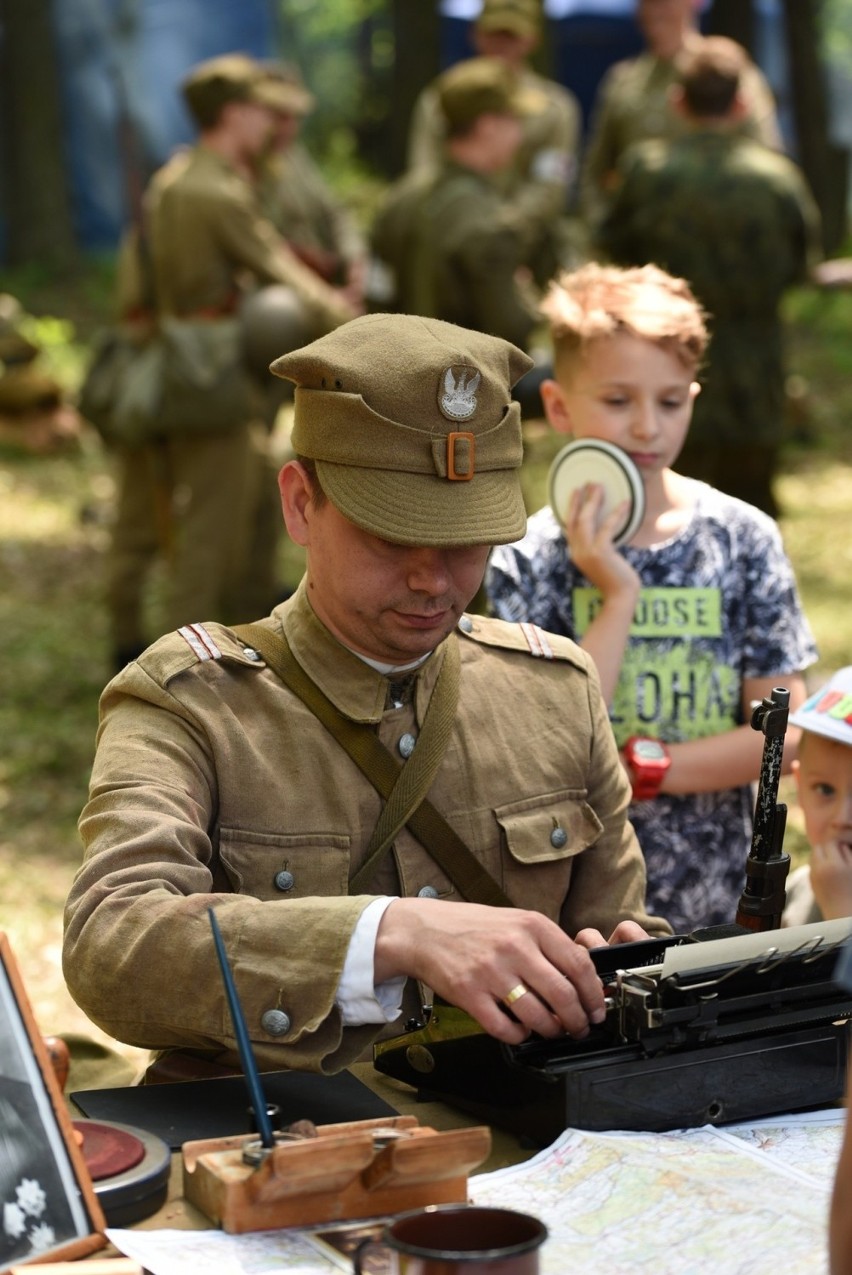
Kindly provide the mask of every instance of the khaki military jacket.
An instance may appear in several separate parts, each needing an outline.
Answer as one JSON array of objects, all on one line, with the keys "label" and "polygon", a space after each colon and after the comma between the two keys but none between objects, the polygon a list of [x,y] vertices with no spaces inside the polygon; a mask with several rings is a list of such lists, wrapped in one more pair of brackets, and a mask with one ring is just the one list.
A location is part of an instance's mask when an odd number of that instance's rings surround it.
[{"label": "khaki military jacket", "polygon": [[[581,170],[580,193],[582,211],[587,222],[594,226],[604,214],[616,182],[618,162],[627,149],[637,142],[652,139],[673,140],[686,132],[686,123],[671,107],[669,97],[677,75],[675,62],[646,53],[636,58],[619,62],[605,74],[597,93]],[[772,91],[759,68],[751,63],[742,79],[742,93],[747,106],[747,115],[741,126],[742,133],[776,150],[783,148]]]},{"label": "khaki military jacket", "polygon": [[537,312],[515,281],[522,254],[518,237],[505,212],[503,200],[491,181],[467,168],[446,160],[437,171],[406,175],[389,190],[372,227],[371,244],[374,257],[388,272],[381,276],[387,290],[373,307],[433,317],[499,336],[523,348],[538,320]]},{"label": "khaki military jacket", "polygon": [[155,305],[159,312],[181,315],[225,313],[234,308],[241,284],[280,283],[292,286],[315,322],[318,336],[353,316],[326,284],[296,258],[261,211],[254,187],[219,156],[200,144],[173,157],[153,178],[145,197],[146,228],[153,279]]},{"label": "khaki military jacket", "polygon": [[[207,908],[214,902],[260,1066],[336,1070],[353,1060],[380,1029],[342,1026],[335,995],[351,934],[362,911],[375,895],[432,893],[449,900],[460,898],[449,880],[407,829],[399,834],[368,895],[347,896],[347,879],[360,864],[381,807],[377,793],[300,700],[230,631],[212,623],[165,636],[113,680],[104,692],[89,800],[79,822],[86,853],[66,906],[65,975],[71,992],[90,1017],[115,1037],[137,1046],[194,1048],[222,1061],[236,1062],[234,1039],[213,950]],[[524,626],[465,616],[459,628],[461,683],[456,723],[429,797],[516,905],[542,911],[572,934],[590,924],[607,935],[620,919],[631,917],[658,934],[668,927],[644,915],[645,865],[625,813],[630,794],[591,662],[573,643]],[[316,619],[303,588],[263,623],[285,631],[298,662],[348,718],[375,725],[380,739],[395,753],[406,734],[416,737],[445,656],[445,643],[419,668],[408,703],[388,708],[388,681],[339,644]]]},{"label": "khaki military jacket", "polygon": [[269,156],[259,180],[259,196],[264,213],[296,252],[304,248],[328,255],[335,263],[338,272],[367,255],[365,241],[348,209],[338,200],[309,154],[302,145],[294,144],[285,153]]},{"label": "khaki military jacket", "polygon": [[[514,161],[503,182],[504,191],[514,209],[519,229],[526,223],[536,227],[565,212],[576,174],[581,132],[581,111],[575,95],[556,82],[541,76],[528,67],[520,73],[520,88],[530,110],[522,117],[523,139]],[[409,130],[408,166],[411,171],[423,171],[436,167],[442,160],[445,137],[445,127],[435,87],[431,84],[420,94],[413,111]]]}]

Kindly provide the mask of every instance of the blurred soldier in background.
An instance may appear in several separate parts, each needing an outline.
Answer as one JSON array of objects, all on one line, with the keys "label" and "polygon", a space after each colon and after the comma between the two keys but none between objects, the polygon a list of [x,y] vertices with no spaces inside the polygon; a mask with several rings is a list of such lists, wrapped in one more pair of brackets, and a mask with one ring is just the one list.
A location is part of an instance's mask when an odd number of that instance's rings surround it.
[{"label": "blurred soldier in background", "polygon": [[263,210],[299,258],[327,282],[346,289],[357,306],[362,302],[366,256],[365,240],[350,212],[333,192],[299,137],[304,119],[313,110],[315,99],[305,86],[298,68],[289,64],[265,63],[265,69],[277,85],[279,101],[275,108],[272,140],[261,170],[259,193]]},{"label": "blurred soldier in background", "polygon": [[801,172],[789,159],[744,135],[740,126],[748,108],[738,86],[750,65],[741,46],[723,37],[707,37],[680,54],[674,101],[686,131],[678,140],[640,142],[624,154],[612,206],[599,232],[599,247],[620,265],[655,263],[675,275],[686,278],[712,317],[712,332],[702,390],[695,403],[692,428],[676,465],[679,472],[703,480],[776,516],[777,508],[772,486],[784,420],[784,355],[779,305],[785,289],[807,278],[819,251],[819,215]]},{"label": "blurred soldier in background", "polygon": [[[617,166],[620,157],[632,143],[653,138],[673,139],[684,132],[683,118],[670,109],[669,96],[676,79],[676,57],[683,51],[696,48],[703,38],[696,26],[698,0],[636,0],[636,19],[648,48],[639,57],[614,64],[602,79],[596,95],[582,167],[580,187],[581,208],[585,222],[593,229],[604,213],[617,178]],[[737,124],[743,133],[777,150],[782,147],[773,94],[760,70],[747,58],[741,76],[741,95],[744,107]]]},{"label": "blurred soldier in background", "polygon": [[17,299],[9,294],[0,294],[0,445],[31,454],[42,455],[75,447],[79,439],[81,423],[79,415],[59,382],[41,366],[41,347],[28,332],[29,320]]},{"label": "blurred soldier in background", "polygon": [[[299,260],[261,210],[255,185],[257,163],[269,144],[282,91],[260,64],[243,54],[214,58],[193,69],[182,85],[187,105],[201,132],[197,146],[174,155],[152,180],[144,200],[144,226],[125,253],[120,298],[122,316],[176,317],[232,320],[247,287],[273,283],[287,285],[298,298],[306,325],[294,339],[296,346],[354,316],[356,311],[342,290],[333,288]],[[111,616],[115,667],[120,667],[147,645],[142,612],[145,575],[158,549],[167,553],[168,578],[164,622],[167,629],[214,616],[241,618],[256,612],[258,601],[244,594],[245,569],[260,487],[268,472],[264,462],[268,439],[259,404],[256,417],[224,431],[206,433],[203,418],[140,447],[119,449],[118,505],[108,568],[108,603]]]},{"label": "blurred soldier in background", "polygon": [[[365,240],[348,209],[337,198],[299,138],[304,120],[316,103],[295,65],[264,61],[264,69],[277,89],[271,136],[257,166],[257,187],[261,208],[292,251],[317,277],[341,289],[359,311],[363,306],[367,252]],[[274,431],[281,407],[293,397],[290,383],[269,374],[269,364],[283,353],[303,345],[307,326],[298,294],[286,285],[273,285],[259,290],[243,305],[243,338],[247,359],[262,391],[264,416],[270,431]],[[278,601],[283,590],[276,586],[277,549],[284,532],[276,474],[289,451],[280,431],[278,441],[272,437],[266,459],[266,471],[256,509],[241,590],[249,615],[269,606],[271,593]]]},{"label": "blurred soldier in background", "polygon": [[[514,69],[528,101],[536,105],[523,116],[522,137],[511,165],[501,175],[500,182],[521,248],[523,259],[540,287],[547,283],[561,265],[568,265],[572,252],[570,233],[566,217],[576,174],[580,137],[581,115],[577,98],[563,86],[536,73],[527,62],[541,40],[542,18],[540,0],[486,0],[472,29],[473,42],[477,55],[498,58]],[[410,127],[408,160],[411,171],[437,167],[442,161],[447,119],[440,108],[437,80],[422,92],[414,108]]]},{"label": "blurred soldier in background", "polygon": [[532,299],[526,299],[516,279],[523,258],[519,238],[493,177],[509,167],[522,141],[525,95],[516,72],[504,60],[483,57],[458,62],[439,79],[435,90],[446,136],[444,158],[440,167],[406,175],[391,188],[373,226],[372,245],[375,260],[371,275],[371,301],[376,309],[391,309],[440,319],[502,337],[524,348],[538,319]]}]

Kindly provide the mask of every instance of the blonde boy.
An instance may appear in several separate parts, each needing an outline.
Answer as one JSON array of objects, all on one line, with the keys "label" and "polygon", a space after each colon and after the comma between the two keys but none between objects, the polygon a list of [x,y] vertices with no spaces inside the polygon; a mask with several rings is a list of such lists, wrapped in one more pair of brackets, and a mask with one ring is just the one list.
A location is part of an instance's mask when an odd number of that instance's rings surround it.
[{"label": "blonde boy", "polygon": [[801,731],[797,758],[792,767],[811,853],[809,862],[792,873],[788,883],[788,899],[782,924],[787,925],[852,916],[852,665],[839,671],[792,715],[791,720]]},{"label": "blonde boy", "polygon": [[[688,430],[707,338],[706,319],[687,284],[652,266],[627,269],[592,265],[562,276],[552,288],[544,307],[553,333],[556,378],[541,387],[547,415],[555,429],[575,437],[607,440],[630,454],[643,479],[647,510],[631,542],[616,549],[612,541],[625,510],[601,517],[603,490],[595,483],[578,490],[558,518],[546,507],[530,518],[524,540],[493,551],[486,583],[493,611],[503,619],[526,620],[576,639],[595,659],[617,741],[634,787],[630,813],[647,861],[649,911],[666,917],[677,931],[734,920],[750,841],[753,800],[750,785],[759,773],[763,737],[750,726],[750,704],[781,684],[789,689],[794,710],[806,698],[801,672],[817,655],[777,526],[769,516],[673,469]],[[798,730],[792,727],[786,754],[794,752]]]}]

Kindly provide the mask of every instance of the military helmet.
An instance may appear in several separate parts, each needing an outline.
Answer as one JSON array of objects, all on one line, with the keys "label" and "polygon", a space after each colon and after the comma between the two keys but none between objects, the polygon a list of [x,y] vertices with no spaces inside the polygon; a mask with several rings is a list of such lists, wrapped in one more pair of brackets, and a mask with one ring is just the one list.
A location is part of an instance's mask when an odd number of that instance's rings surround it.
[{"label": "military helmet", "polygon": [[270,363],[284,352],[295,350],[304,345],[316,333],[316,323],[310,320],[302,300],[290,285],[274,284],[260,288],[248,295],[240,307],[240,332],[244,359],[249,370],[259,377],[268,378]]}]

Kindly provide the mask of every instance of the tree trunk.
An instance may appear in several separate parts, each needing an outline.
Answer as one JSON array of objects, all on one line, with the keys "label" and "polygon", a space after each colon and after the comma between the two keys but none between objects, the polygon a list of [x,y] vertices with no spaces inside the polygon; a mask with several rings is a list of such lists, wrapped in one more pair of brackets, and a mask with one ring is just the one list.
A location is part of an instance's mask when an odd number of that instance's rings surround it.
[{"label": "tree trunk", "polygon": [[845,237],[847,217],[848,151],[831,143],[828,131],[828,111],[824,68],[821,55],[818,10],[821,0],[784,0],[785,24],[799,162],[808,180],[822,216],[823,224],[823,246],[827,255],[836,252]]},{"label": "tree trunk", "polygon": [[68,270],[78,261],[64,161],[57,66],[50,0],[0,0],[0,128],[2,132],[2,180],[8,264],[19,265],[34,262],[56,271]]},{"label": "tree trunk", "polygon": [[440,24],[437,0],[393,0],[392,5],[395,57],[391,89],[392,115],[390,123],[390,154],[393,174],[399,174],[405,167],[408,130],[412,110],[418,94],[439,72],[440,50]]}]

